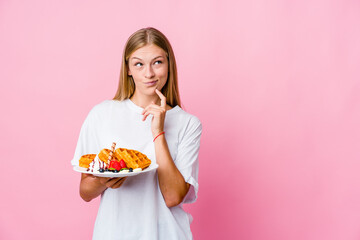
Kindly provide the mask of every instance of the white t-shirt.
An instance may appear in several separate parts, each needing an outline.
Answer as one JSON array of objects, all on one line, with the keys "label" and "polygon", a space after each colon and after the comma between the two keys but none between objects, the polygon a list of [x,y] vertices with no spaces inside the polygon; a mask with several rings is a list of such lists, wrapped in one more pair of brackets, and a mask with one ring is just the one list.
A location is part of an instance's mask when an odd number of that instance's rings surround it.
[{"label": "white t-shirt", "polygon": [[[117,189],[108,188],[102,195],[92,239],[111,240],[119,239],[152,240],[192,239],[192,234],[190,228],[192,217],[182,209],[182,204],[171,208],[166,206],[158,184],[157,171],[152,171],[127,178],[121,187]],[[101,149],[106,148],[110,149],[113,142],[117,142],[116,148],[120,147],[137,150],[147,155],[152,162],[156,162],[155,151],[151,129],[151,116],[142,122],[142,108],[136,105],[131,100],[127,99],[123,101],[107,100],[95,106],[89,113],[82,126],[72,165],[78,165],[78,161],[82,155],[99,153]],[[198,189],[198,155],[202,126],[198,118],[183,111],[181,107],[177,106],[166,112],[164,131],[170,153],[174,162],[184,178],[191,186],[183,203],[190,203],[196,201]]]}]

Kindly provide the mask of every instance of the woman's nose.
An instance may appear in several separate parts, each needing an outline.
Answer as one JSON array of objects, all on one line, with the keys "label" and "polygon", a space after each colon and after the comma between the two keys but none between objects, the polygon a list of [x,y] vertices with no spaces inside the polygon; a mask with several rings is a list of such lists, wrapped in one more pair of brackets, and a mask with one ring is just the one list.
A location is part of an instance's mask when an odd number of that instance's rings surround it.
[{"label": "woman's nose", "polygon": [[154,71],[151,66],[148,66],[145,71],[146,71],[145,74],[146,79],[147,78],[151,78],[154,77],[155,74]]}]

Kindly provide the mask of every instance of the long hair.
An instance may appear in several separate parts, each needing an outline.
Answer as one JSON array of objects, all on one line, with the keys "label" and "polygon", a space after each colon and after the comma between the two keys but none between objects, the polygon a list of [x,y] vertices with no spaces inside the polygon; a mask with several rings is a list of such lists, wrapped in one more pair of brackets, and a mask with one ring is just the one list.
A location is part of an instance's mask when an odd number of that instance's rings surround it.
[{"label": "long hair", "polygon": [[177,105],[181,107],[181,105],[178,87],[178,80],[176,63],[174,54],[170,43],[164,34],[162,34],[159,30],[150,27],[141,29],[132,34],[127,41],[123,53],[118,88],[116,93],[113,99],[122,101],[122,100],[130,98],[134,94],[135,88],[135,84],[132,76],[128,76],[128,63],[130,55],[136,50],[149,44],[153,44],[159,47],[165,51],[168,61],[169,65],[168,74],[168,78],[166,83],[162,89],[162,93],[166,98],[167,104],[174,108]]}]

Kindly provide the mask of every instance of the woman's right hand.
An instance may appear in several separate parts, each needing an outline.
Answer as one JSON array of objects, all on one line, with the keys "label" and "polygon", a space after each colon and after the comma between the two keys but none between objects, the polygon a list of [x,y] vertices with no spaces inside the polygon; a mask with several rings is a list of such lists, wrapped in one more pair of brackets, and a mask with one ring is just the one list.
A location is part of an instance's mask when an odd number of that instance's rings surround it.
[{"label": "woman's right hand", "polygon": [[80,189],[80,195],[83,200],[87,202],[88,202],[102,194],[107,188],[110,188],[115,189],[121,187],[126,178],[109,178],[97,177],[93,175],[89,174],[84,174],[83,172],[81,176]]},{"label": "woman's right hand", "polygon": [[111,178],[99,177],[99,181],[108,188],[116,189],[117,188],[121,187],[121,186],[124,182],[126,178],[127,177],[117,178]]}]

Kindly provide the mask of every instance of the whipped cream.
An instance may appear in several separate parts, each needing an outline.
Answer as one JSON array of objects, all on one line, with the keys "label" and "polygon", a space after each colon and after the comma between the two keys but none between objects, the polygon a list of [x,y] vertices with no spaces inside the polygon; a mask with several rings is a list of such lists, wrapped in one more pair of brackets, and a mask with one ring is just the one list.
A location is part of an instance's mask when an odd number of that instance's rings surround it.
[{"label": "whipped cream", "polygon": [[90,163],[90,166],[88,170],[89,171],[93,172],[94,171],[99,171],[99,170],[101,166],[100,160],[101,161],[98,157],[97,155],[94,160]]}]

